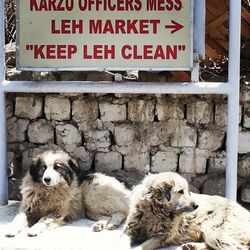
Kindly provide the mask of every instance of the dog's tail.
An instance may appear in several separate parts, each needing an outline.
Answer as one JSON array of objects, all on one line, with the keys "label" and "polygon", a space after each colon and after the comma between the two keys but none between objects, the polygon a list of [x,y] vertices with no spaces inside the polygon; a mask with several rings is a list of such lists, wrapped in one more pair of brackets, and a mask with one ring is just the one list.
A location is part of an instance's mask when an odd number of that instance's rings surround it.
[{"label": "dog's tail", "polygon": [[228,234],[221,232],[221,230],[214,228],[211,230],[202,230],[202,235],[204,240],[207,245],[213,249],[220,250],[232,250],[230,249],[239,250],[249,250],[250,242],[248,243],[248,247],[246,244],[245,246],[239,241],[229,236]]}]

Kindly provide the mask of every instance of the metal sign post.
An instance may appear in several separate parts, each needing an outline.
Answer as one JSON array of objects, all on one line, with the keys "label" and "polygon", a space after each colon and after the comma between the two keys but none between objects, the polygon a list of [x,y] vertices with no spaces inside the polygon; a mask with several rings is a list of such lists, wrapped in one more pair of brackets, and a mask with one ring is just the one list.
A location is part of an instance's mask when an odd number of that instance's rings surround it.
[{"label": "metal sign post", "polygon": [[[239,83],[240,75],[239,71],[240,63],[240,33],[241,11],[241,1],[230,0],[229,53],[229,57],[228,82],[201,82],[171,83],[147,82],[107,82],[103,83],[95,82],[65,81],[62,83],[55,81],[38,82],[26,81],[8,81],[4,80],[4,71],[5,67],[3,45],[4,47],[4,1],[0,2],[0,67],[0,82],[1,86],[0,91],[0,139],[0,155],[2,163],[0,167],[0,204],[6,204],[8,196],[7,179],[6,148],[5,99],[4,94],[7,92],[54,93],[58,92],[58,84],[60,84],[60,93],[139,93],[146,94],[156,93],[163,94],[226,94],[228,97],[228,112],[227,143],[226,147],[227,155],[226,180],[226,197],[236,201],[237,187],[237,166],[238,144],[239,96]],[[196,51],[201,55],[202,48],[201,51]]]},{"label": "metal sign post", "polygon": [[5,38],[4,33],[5,35],[4,24],[4,1],[0,1],[0,85],[1,83],[0,90],[0,157],[1,161],[0,170],[0,205],[4,205],[7,204],[8,200],[8,187],[7,166],[7,155],[6,124],[6,113],[5,96],[5,92],[3,86],[4,81],[5,77],[5,63],[4,46]]},{"label": "metal sign post", "polygon": [[241,25],[241,1],[230,0],[229,23],[229,55],[228,78],[228,82],[230,89],[228,96],[228,116],[227,133],[226,156],[227,161],[226,176],[226,196],[236,201],[237,195],[237,182],[238,150],[238,141],[239,119],[239,105],[240,83],[240,57]]}]

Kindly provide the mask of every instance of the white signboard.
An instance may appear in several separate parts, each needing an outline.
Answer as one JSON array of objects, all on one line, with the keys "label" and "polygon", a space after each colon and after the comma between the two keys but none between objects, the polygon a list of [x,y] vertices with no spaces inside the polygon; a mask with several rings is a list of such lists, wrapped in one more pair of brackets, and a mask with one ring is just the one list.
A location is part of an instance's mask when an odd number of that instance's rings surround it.
[{"label": "white signboard", "polygon": [[17,64],[19,68],[30,70],[125,70],[133,69],[148,70],[191,70],[193,63],[193,34],[192,30],[193,20],[193,0],[188,0],[18,0],[18,58]]}]

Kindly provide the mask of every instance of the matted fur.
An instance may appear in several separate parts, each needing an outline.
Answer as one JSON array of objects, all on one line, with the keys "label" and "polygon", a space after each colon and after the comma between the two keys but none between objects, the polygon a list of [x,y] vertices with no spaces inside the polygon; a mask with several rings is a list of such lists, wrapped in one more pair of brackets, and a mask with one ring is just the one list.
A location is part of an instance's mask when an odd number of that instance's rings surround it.
[{"label": "matted fur", "polygon": [[28,236],[35,236],[49,229],[55,228],[68,222],[85,217],[99,221],[93,226],[93,230],[98,231],[104,228],[112,229],[118,226],[126,217],[128,213],[129,200],[128,196],[129,192],[119,181],[114,178],[98,173],[91,175],[83,176],[81,171],[76,162],[65,152],[61,150],[53,151],[49,150],[39,155],[33,159],[30,169],[22,181],[21,189],[22,199],[19,212],[10,225],[6,233],[6,237],[12,237],[23,230],[27,230]]},{"label": "matted fur", "polygon": [[176,173],[167,172],[165,173],[155,174],[147,176],[140,185],[137,186],[132,192],[131,205],[129,214],[125,225],[123,238],[132,245],[139,245],[134,249],[147,250],[151,250],[170,245],[182,245],[182,249],[203,249],[250,250],[250,213],[238,204],[222,197],[190,193],[188,189],[188,185],[186,180]]}]

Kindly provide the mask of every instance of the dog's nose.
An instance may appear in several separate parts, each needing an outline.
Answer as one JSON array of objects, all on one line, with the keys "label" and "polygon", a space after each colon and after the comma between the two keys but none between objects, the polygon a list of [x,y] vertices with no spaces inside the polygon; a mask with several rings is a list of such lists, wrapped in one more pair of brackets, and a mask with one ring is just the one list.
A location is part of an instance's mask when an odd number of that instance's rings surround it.
[{"label": "dog's nose", "polygon": [[51,178],[49,177],[45,177],[44,180],[46,184],[49,184],[51,182]]},{"label": "dog's nose", "polygon": [[199,206],[199,205],[195,203],[194,202],[193,207],[194,210],[198,208]]}]

